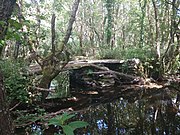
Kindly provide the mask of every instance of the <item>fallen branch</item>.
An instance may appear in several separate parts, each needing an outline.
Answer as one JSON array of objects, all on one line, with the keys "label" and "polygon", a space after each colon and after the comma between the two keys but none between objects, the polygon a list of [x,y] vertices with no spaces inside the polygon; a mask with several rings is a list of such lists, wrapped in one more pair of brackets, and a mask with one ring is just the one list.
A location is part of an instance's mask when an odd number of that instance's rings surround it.
[{"label": "fallen branch", "polygon": [[11,108],[8,110],[10,111],[14,110],[17,106],[19,106],[21,102],[19,102]]},{"label": "fallen branch", "polygon": [[[33,125],[32,124],[37,122],[39,120],[43,119],[43,120],[47,119],[47,120],[53,117],[63,113],[66,112],[70,112],[74,110],[71,108],[67,108],[69,109],[63,109],[56,112],[51,113],[43,115],[38,117],[33,121],[29,121],[20,125],[15,125],[16,128],[24,127],[29,125]],[[40,124],[48,123],[46,122],[42,123]],[[39,122],[37,123],[39,124],[41,123]]]},{"label": "fallen branch", "polygon": [[53,89],[48,89],[37,87],[32,87],[32,89],[39,91],[43,91],[55,93],[56,91]]}]

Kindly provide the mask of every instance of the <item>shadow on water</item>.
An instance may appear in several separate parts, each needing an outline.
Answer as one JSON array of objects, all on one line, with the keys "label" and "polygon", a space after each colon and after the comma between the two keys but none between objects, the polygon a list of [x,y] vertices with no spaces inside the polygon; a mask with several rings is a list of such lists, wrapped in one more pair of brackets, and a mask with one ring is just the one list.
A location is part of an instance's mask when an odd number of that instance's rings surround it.
[{"label": "shadow on water", "polygon": [[[76,112],[76,117],[72,120],[82,120],[88,122],[89,126],[86,128],[81,129],[77,129],[75,132],[76,135],[176,135],[180,134],[180,119],[179,104],[175,97],[178,95],[173,95],[174,99],[157,100],[153,102],[147,99],[137,100],[135,102],[131,103],[124,99],[120,98],[115,101],[103,104],[95,105],[89,107],[80,111]],[[32,125],[31,129],[32,135],[52,135],[60,129],[56,129],[53,127],[46,130],[42,131],[40,126]]]},{"label": "shadow on water", "polygon": [[88,122],[89,122],[90,126],[86,129],[84,131],[79,129],[76,133],[79,135],[134,135],[176,135],[180,134],[180,114],[175,106],[177,100],[173,100],[173,102],[169,101],[161,101],[157,102],[154,104],[149,104],[147,100],[139,100],[134,103],[128,103],[128,101],[121,98],[114,102],[103,104],[93,107],[88,108],[87,110],[80,114],[79,113],[79,118]]}]

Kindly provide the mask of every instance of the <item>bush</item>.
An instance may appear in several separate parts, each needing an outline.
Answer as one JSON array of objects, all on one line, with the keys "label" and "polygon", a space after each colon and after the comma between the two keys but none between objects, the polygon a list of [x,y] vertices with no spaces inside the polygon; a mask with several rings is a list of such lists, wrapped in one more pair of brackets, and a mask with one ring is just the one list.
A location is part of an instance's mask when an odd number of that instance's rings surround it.
[{"label": "bush", "polygon": [[117,47],[112,49],[111,49],[107,47],[101,47],[98,52],[97,56],[95,56],[99,59],[122,59],[123,55],[123,53],[121,49]]},{"label": "bush", "polygon": [[19,63],[17,63],[9,60],[7,61],[0,61],[0,67],[3,73],[4,77],[4,83],[6,91],[8,96],[8,100],[9,102],[18,101],[24,102],[28,101],[28,91],[27,91],[29,80],[27,76],[23,75],[22,71],[23,69],[23,65]]},{"label": "bush", "polygon": [[111,49],[107,47],[103,48],[101,47],[97,56],[100,59],[130,59],[137,58],[141,60],[141,61],[145,61],[150,60],[153,56],[152,52],[149,48],[145,47],[141,48],[136,47],[121,49],[123,48],[118,47]]}]

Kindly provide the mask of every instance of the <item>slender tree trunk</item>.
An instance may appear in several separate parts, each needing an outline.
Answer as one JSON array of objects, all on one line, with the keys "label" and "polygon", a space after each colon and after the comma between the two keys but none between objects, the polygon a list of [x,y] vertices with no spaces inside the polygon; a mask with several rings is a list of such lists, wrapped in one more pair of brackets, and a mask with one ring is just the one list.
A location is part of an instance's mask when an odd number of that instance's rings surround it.
[{"label": "slender tree trunk", "polygon": [[70,19],[68,23],[68,27],[66,33],[66,34],[62,42],[63,44],[62,49],[63,49],[65,45],[66,45],[69,40],[72,30],[73,24],[75,20],[76,14],[77,11],[79,6],[80,0],[75,0],[74,4],[73,5],[73,9],[72,10]]},{"label": "slender tree trunk", "polygon": [[12,55],[14,55],[14,59],[17,59],[19,54],[19,50],[21,42],[20,41],[16,41],[14,50],[14,54]]},{"label": "slender tree trunk", "polygon": [[140,27],[141,25],[140,34],[140,40],[139,47],[141,48],[144,44],[144,23],[146,12],[146,6],[147,2],[148,1],[144,0],[142,3],[141,0],[139,0],[139,2],[141,10],[142,15],[141,16]]},{"label": "slender tree trunk", "polygon": [[123,51],[124,50],[126,46],[125,47],[126,37],[126,33],[125,28],[126,30],[125,26],[122,26],[122,42],[123,40],[122,47]]},{"label": "slender tree trunk", "polygon": [[79,41],[80,51],[79,53],[81,53],[77,55],[83,55],[83,24],[81,22],[80,27]]},{"label": "slender tree trunk", "polygon": [[160,56],[160,50],[159,35],[159,24],[158,13],[158,9],[156,3],[156,1],[154,0],[152,0],[153,8],[154,6],[154,11],[155,25],[155,34],[156,32],[155,41],[156,55],[157,60],[159,60]]},{"label": "slender tree trunk", "polygon": [[55,40],[56,36],[55,29],[55,19],[56,17],[54,13],[53,14],[51,20],[51,35],[52,33],[51,39],[52,49],[52,53],[55,54]]},{"label": "slender tree trunk", "polygon": [[[5,90],[3,84],[3,75],[0,68],[0,135],[13,135],[14,132],[10,115],[8,106],[6,100],[6,95]],[[12,13],[14,4],[15,4],[16,0],[1,0],[0,3],[0,35],[0,41],[4,39],[7,31],[8,24],[8,20],[10,17]],[[0,55],[1,55],[3,48],[1,45],[0,50]]]},{"label": "slender tree trunk", "polygon": [[111,46],[110,45],[112,34],[112,7],[113,1],[109,0],[106,1],[107,15],[107,21],[106,36],[107,36],[106,41],[107,45]]}]

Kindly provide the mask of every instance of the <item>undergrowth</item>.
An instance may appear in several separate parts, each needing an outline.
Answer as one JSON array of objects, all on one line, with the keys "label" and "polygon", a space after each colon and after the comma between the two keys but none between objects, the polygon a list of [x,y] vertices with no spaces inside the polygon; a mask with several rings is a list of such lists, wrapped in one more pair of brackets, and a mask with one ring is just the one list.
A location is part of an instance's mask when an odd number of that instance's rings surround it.
[{"label": "undergrowth", "polygon": [[8,100],[10,102],[15,102],[13,101],[22,102],[27,102],[28,100],[28,91],[27,91],[29,84],[29,80],[28,76],[23,73],[24,71],[25,73],[25,68],[22,68],[25,66],[21,63],[15,62],[11,60],[3,60],[5,61],[0,61],[0,67],[3,73],[4,79],[4,83],[7,94]]},{"label": "undergrowth", "polygon": [[146,47],[140,48],[135,47],[122,49],[123,48],[117,47],[112,49],[108,48],[104,47],[106,48],[103,48],[99,49],[98,54],[97,53],[96,58],[101,59],[128,59],[137,58],[141,60],[142,61],[146,61],[151,59],[152,57],[153,59],[153,54],[151,50],[150,49]]}]

